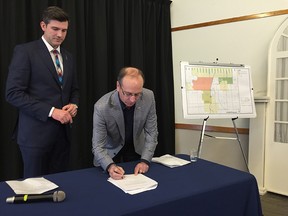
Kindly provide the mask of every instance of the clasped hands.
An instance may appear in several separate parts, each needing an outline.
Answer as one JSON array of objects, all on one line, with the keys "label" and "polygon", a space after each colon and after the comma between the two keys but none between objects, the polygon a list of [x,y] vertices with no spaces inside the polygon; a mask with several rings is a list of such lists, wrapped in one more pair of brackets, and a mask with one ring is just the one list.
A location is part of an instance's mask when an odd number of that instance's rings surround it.
[{"label": "clasped hands", "polygon": [[[119,166],[115,165],[117,164],[112,164],[109,168],[108,170],[110,177],[116,180],[123,179],[124,177],[125,172],[123,168]],[[134,175],[137,175],[139,173],[145,173],[149,170],[149,166],[145,163],[143,162],[141,162],[137,164],[134,169]]]},{"label": "clasped hands", "polygon": [[56,108],[53,110],[52,117],[53,118],[56,120],[60,121],[63,124],[68,124],[68,123],[72,124],[73,122],[73,116],[74,118],[77,114],[77,112],[78,108],[76,104],[67,104],[69,105],[65,105],[62,109],[58,109]]}]

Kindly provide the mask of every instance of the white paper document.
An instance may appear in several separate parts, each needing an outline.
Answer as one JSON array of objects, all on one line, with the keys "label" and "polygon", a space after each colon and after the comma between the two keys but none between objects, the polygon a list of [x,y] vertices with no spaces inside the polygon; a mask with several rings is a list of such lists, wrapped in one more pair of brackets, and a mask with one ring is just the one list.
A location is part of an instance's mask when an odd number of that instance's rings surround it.
[{"label": "white paper document", "polygon": [[156,181],[142,174],[135,175],[133,174],[127,174],[129,175],[124,175],[124,178],[120,180],[115,180],[110,177],[108,180],[110,182],[116,186],[121,189],[126,193],[128,193],[132,195],[139,193],[157,188],[158,184]]},{"label": "white paper document", "polygon": [[167,154],[165,155],[164,155],[160,157],[154,157],[152,158],[152,162],[154,162],[162,164],[171,168],[182,166],[188,164],[192,162],[173,156],[168,154]]},{"label": "white paper document", "polygon": [[40,178],[28,178],[24,180],[21,181],[15,180],[6,181],[7,184],[13,189],[16,194],[41,194],[59,187],[59,186],[48,180],[43,177],[38,177]]}]

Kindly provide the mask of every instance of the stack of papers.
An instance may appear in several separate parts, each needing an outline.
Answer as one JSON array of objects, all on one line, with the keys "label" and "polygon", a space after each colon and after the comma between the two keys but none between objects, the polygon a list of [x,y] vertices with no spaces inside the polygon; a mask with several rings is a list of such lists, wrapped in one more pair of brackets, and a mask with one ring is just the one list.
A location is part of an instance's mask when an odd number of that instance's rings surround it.
[{"label": "stack of papers", "polygon": [[133,175],[135,174],[131,174],[127,175],[124,175],[124,178],[120,180],[115,180],[110,177],[108,180],[110,182],[116,186],[121,189],[126,193],[128,193],[132,195],[139,193],[157,188],[158,184],[156,181],[150,178],[143,175],[144,174]]},{"label": "stack of papers", "polygon": [[41,178],[28,178],[22,181],[15,180],[7,181],[6,182],[13,190],[16,194],[41,194],[59,187],[59,186],[48,180],[43,177],[39,177]]},{"label": "stack of papers", "polygon": [[167,154],[165,155],[164,155],[160,157],[154,157],[152,158],[152,162],[154,162],[162,164],[171,168],[172,168],[185,165],[191,163],[191,162],[174,156]]}]

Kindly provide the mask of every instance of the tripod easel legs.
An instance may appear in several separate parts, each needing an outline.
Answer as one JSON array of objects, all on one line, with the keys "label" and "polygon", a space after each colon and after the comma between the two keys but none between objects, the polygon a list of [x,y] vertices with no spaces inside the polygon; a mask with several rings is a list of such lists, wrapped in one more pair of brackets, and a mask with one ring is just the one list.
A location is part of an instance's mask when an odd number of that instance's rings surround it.
[{"label": "tripod easel legs", "polygon": [[207,136],[212,138],[221,139],[228,139],[237,140],[238,143],[244,160],[246,167],[247,171],[250,172],[249,170],[248,163],[247,159],[243,150],[242,144],[241,144],[238,131],[236,125],[235,120],[239,118],[232,118],[232,120],[236,136],[236,138],[226,137],[218,137],[205,134],[205,130],[208,118],[209,118],[209,116],[203,120],[202,128],[199,142],[198,146],[199,158],[201,157],[202,146],[203,144],[204,136]]}]

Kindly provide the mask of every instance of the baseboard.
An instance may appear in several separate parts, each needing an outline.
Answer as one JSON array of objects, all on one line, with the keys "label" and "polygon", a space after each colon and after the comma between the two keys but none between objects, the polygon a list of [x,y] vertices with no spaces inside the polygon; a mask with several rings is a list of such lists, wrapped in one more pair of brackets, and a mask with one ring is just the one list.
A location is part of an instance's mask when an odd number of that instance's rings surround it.
[{"label": "baseboard", "polygon": [[267,189],[266,188],[262,188],[258,187],[259,191],[260,196],[261,195],[265,195],[267,193]]}]

